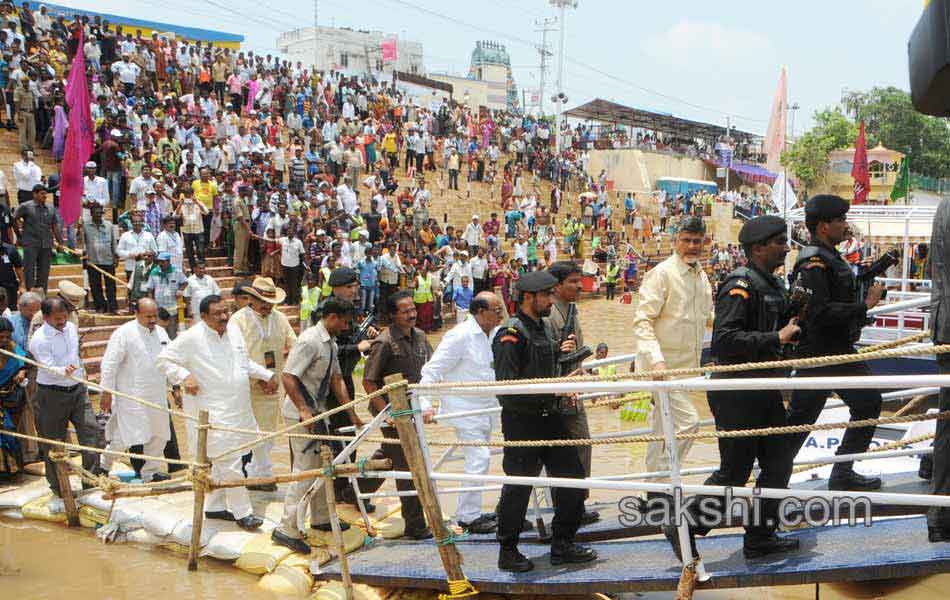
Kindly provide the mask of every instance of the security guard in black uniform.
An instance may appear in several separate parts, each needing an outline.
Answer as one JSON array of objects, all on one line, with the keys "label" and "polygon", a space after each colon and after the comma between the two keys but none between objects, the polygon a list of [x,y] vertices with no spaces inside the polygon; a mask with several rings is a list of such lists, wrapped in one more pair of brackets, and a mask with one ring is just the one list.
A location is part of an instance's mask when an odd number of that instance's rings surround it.
[{"label": "security guard in black uniform", "polygon": [[[367,340],[357,340],[358,325],[352,321],[349,329],[336,337],[338,352],[338,359],[343,380],[350,398],[355,398],[355,389],[352,375],[363,354],[369,351],[371,343]],[[311,314],[311,325],[316,324],[322,317],[322,306],[329,298],[334,297],[354,302],[359,291],[359,277],[357,271],[344,267],[333,269],[328,279],[332,294],[320,302]],[[356,505],[355,493],[347,478],[335,478],[334,487],[338,501]],[[351,425],[348,415],[344,410],[329,417],[330,425],[333,430]],[[337,399],[331,393],[327,409],[339,406]],[[371,327],[367,332],[366,338],[375,337],[378,331]],[[364,500],[364,507],[370,512],[375,511],[375,506]],[[339,447],[334,449],[334,453],[338,453],[342,448],[342,443],[336,442]]]},{"label": "security guard in black uniform", "polygon": [[[808,201],[805,208],[806,224],[811,235],[811,243],[802,249],[795,263],[792,280],[800,278],[801,284],[812,292],[802,323],[802,334],[797,353],[798,358],[855,353],[854,346],[867,319],[867,311],[878,304],[886,288],[879,284],[872,285],[864,299],[857,298],[857,281],[848,263],[840,255],[834,247],[846,238],[848,227],[846,216],[850,206],[844,199],[833,195],[818,195]],[[842,389],[836,390],[795,390],[789,405],[787,418],[790,425],[813,424],[822,410],[830,392],[835,391],[850,409],[852,420],[873,419],[879,416],[882,403],[881,393],[874,389]],[[835,463],[829,481],[829,489],[862,491],[880,489],[881,478],[863,476],[853,471],[853,463]],[[871,374],[865,362],[796,370],[796,377],[830,376],[863,377]],[[847,429],[836,454],[862,453],[867,452],[875,427]],[[792,435],[790,452],[795,456],[807,437],[807,433]]]},{"label": "security guard in black uniform", "polygon": [[[556,377],[558,354],[575,350],[575,342],[571,337],[560,346],[542,319],[550,314],[552,303],[551,290],[559,281],[545,270],[525,274],[515,286],[521,297],[517,315],[500,328],[493,341],[494,367],[497,381]],[[506,440],[570,439],[570,435],[562,417],[557,411],[558,402],[555,395],[500,395],[502,430]],[[595,550],[574,543],[574,537],[581,521],[585,491],[581,489],[552,488],[555,513],[552,524],[551,564],[590,562],[597,557]],[[501,546],[497,567],[503,571],[524,572],[533,570],[533,563],[518,551],[517,546],[531,492],[530,486],[503,485],[497,510],[498,516],[497,537]],[[504,447],[503,469],[506,475],[537,477],[543,465],[551,477],[583,478],[585,474],[575,447]]]},{"label": "security guard in black uniform", "polygon": [[[801,332],[796,317],[790,314],[785,286],[772,272],[781,266],[789,250],[785,220],[775,216],[762,216],[746,222],[738,235],[750,266],[737,268],[727,276],[717,291],[711,349],[718,365],[780,360],[784,358],[783,347],[793,342]],[[792,471],[792,462],[787,450],[788,440],[784,435],[718,439],[721,466],[704,483],[708,485],[745,487],[756,459],[761,469],[755,485],[761,488],[786,488]],[[784,426],[786,418],[782,394],[777,390],[709,391],[706,396],[718,430],[725,431]],[[761,500],[759,514],[752,514],[744,536],[743,552],[747,559],[798,548],[798,539],[776,537],[779,500]],[[761,369],[730,374],[713,374],[712,378],[786,377],[787,369]],[[670,527],[663,529],[679,558],[680,553],[675,528]],[[691,534],[708,534],[708,526],[691,529]]]}]

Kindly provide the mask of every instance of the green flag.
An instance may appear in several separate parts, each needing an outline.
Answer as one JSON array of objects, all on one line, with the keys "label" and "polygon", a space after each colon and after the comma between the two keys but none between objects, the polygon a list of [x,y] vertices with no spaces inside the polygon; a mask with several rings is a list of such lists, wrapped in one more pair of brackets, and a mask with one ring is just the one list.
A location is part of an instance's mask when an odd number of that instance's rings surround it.
[{"label": "green flag", "polygon": [[910,180],[909,167],[909,163],[906,157],[901,163],[898,174],[890,194],[890,200],[895,201],[901,198],[906,198],[909,194]]}]

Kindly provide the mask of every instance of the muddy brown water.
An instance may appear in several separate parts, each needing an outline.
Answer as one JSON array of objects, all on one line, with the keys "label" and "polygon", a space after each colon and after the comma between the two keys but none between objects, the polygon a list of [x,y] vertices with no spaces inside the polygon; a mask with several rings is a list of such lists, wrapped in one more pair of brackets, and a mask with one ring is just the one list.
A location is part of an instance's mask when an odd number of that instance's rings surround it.
[{"label": "muddy brown water", "polygon": [[[0,519],[0,598],[49,600],[70,599],[122,600],[209,599],[273,600],[275,596],[257,587],[258,577],[245,573],[222,561],[203,559],[197,572],[187,572],[185,558],[164,550],[129,545],[103,545],[87,530],[67,530],[59,525],[30,520]],[[612,356],[632,352],[633,342],[629,331],[633,306],[602,300],[582,302],[581,314],[586,343],[608,342]],[[593,471],[597,476],[644,470],[643,445],[596,445],[593,454]],[[802,600],[817,598],[814,585],[696,592],[696,599]],[[853,598],[889,597],[900,585],[873,584],[853,588],[822,586],[820,597]],[[588,412],[592,433],[618,431],[641,426],[620,419],[619,412],[606,407],[595,407]],[[694,445],[684,467],[711,465],[719,460],[715,442],[700,440]],[[450,427],[436,425],[427,430],[428,439],[449,441],[455,438]],[[272,458],[280,470],[289,469],[289,455],[285,445],[277,445]],[[622,494],[594,489],[591,498],[596,501],[618,501]],[[625,594],[623,598],[665,599],[675,597],[674,593],[650,593],[646,594]],[[455,496],[446,496],[443,505],[444,514],[451,515],[455,508]],[[175,421],[185,454],[187,445],[183,423]],[[711,416],[705,401],[696,403],[702,419]],[[485,510],[491,510],[497,497],[490,493],[485,495]],[[931,598],[933,592],[907,595],[904,589],[901,598]],[[492,473],[501,473],[500,458],[493,457]],[[442,335],[431,336],[434,347]],[[389,481],[381,490],[394,490]],[[461,469],[461,463],[453,463],[452,470]],[[433,455],[438,456],[442,449],[433,449]]]}]

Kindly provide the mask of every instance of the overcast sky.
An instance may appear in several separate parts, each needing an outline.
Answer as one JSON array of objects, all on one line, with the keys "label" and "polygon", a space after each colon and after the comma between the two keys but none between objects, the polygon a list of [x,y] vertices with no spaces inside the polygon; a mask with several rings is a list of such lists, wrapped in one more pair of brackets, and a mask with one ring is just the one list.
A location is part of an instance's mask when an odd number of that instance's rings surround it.
[{"label": "overcast sky", "polygon": [[[907,40],[922,10],[923,0],[800,0],[794,3],[737,1],[711,2],[680,0],[661,2],[637,0],[579,0],[579,8],[567,11],[564,78],[569,107],[597,97],[693,119],[724,124],[728,113],[740,129],[764,133],[781,65],[789,67],[789,100],[800,104],[795,126],[798,133],[810,124],[813,111],[838,102],[842,90],[892,85],[908,90]],[[556,15],[556,10],[543,0],[477,0],[473,2],[422,0],[319,0],[319,24],[378,30],[422,42],[427,70],[465,74],[475,40],[490,39],[504,43],[510,52],[517,86],[530,90],[538,87],[540,34],[534,21]],[[289,0],[60,0],[62,5],[244,35],[249,49],[276,53],[275,39],[280,32],[313,24],[313,2]],[[557,60],[555,55],[547,75],[546,96],[553,94]],[[549,34],[550,49],[557,54],[557,32]]]}]

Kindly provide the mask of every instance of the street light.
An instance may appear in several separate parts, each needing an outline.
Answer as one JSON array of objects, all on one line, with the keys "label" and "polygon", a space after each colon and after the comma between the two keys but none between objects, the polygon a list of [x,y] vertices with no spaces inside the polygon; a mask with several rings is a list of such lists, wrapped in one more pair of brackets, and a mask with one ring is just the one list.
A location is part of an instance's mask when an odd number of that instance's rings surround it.
[{"label": "street light", "polygon": [[557,93],[553,100],[556,104],[556,131],[555,135],[556,143],[556,151],[559,156],[561,149],[561,118],[562,108],[567,99],[563,92],[563,74],[564,52],[565,28],[565,12],[566,8],[576,8],[578,4],[578,0],[550,0],[551,5],[559,9],[560,13],[559,20],[560,34],[558,58]]}]

